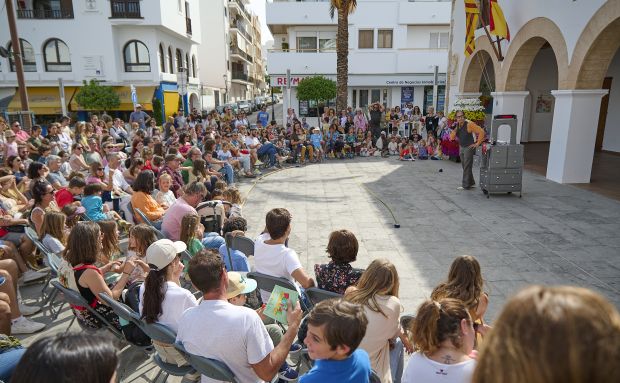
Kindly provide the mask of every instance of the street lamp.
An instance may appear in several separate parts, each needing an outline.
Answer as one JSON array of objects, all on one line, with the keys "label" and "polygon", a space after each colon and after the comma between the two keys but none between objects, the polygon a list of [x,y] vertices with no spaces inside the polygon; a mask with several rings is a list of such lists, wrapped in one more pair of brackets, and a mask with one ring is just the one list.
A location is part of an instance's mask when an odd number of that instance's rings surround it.
[{"label": "street lamp", "polygon": [[223,76],[225,84],[225,96],[224,100],[226,104],[228,100],[228,78],[227,74],[224,74]]}]

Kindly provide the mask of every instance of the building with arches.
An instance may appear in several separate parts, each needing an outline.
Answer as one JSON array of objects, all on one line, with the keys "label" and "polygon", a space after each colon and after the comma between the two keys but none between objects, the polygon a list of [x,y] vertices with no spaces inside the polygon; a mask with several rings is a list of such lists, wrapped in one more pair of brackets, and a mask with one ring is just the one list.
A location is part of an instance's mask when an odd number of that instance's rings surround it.
[{"label": "building with arches", "polygon": [[[537,152],[539,167],[548,179],[562,183],[590,183],[604,166],[620,162],[617,155],[620,151],[620,6],[620,0],[590,0],[586,1],[546,0],[499,1],[509,26],[511,41],[501,41],[501,61],[482,28],[475,31],[475,51],[468,57],[464,54],[465,42],[465,6],[463,0],[453,0],[452,29],[448,76],[448,110],[458,98],[485,95],[491,97],[492,114],[516,114],[519,119],[518,140],[526,145],[526,163],[529,153]],[[604,171],[604,181],[611,187],[620,188],[620,173],[616,171]],[[488,12],[489,0],[479,0],[482,13]]]},{"label": "building with arches", "polygon": [[[197,64],[198,46],[202,40],[200,20],[192,19],[192,15],[199,15],[199,0],[140,1],[136,0],[12,0],[14,4],[30,104],[30,110],[34,112],[39,123],[56,120],[63,110],[59,87],[59,79],[63,80],[65,108],[78,119],[86,119],[88,112],[78,105],[74,97],[84,80],[94,79],[113,87],[121,100],[121,105],[110,113],[124,118],[133,108],[130,84],[136,87],[137,101],[151,114],[157,99],[162,107],[162,117],[178,112],[180,104],[177,83],[182,71],[188,86],[185,105],[191,105],[191,100],[199,109],[200,86]],[[8,58],[0,58],[0,111],[18,111],[22,110],[20,99],[16,94],[17,82],[8,25],[4,21],[0,26],[0,45],[8,49],[10,53]],[[0,19],[7,21],[6,8],[1,8]]]}]

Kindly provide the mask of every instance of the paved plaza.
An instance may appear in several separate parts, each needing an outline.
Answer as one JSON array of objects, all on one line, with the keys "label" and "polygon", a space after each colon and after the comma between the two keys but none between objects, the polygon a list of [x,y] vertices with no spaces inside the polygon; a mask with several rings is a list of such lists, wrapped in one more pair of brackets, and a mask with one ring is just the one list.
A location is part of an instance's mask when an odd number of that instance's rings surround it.
[{"label": "paved plaza", "polygon": [[[304,266],[313,274],[312,268],[315,263],[328,261],[325,251],[328,235],[332,230],[346,228],[354,231],[361,245],[356,267],[365,267],[375,258],[386,257],[396,264],[401,280],[400,295],[405,312],[414,312],[419,304],[428,297],[433,287],[444,278],[454,257],[463,254],[475,255],[480,261],[490,301],[487,319],[493,322],[508,297],[527,284],[571,284],[598,290],[620,308],[620,202],[571,186],[556,184],[532,173],[525,173],[523,198],[513,195],[494,195],[488,200],[479,190],[457,191],[461,174],[460,164],[446,161],[400,162],[394,159],[360,158],[353,160],[331,160],[317,165],[281,170],[256,180],[255,184],[247,181],[237,185],[248,198],[242,210],[249,223],[249,236],[253,237],[263,231],[265,212],[275,207],[287,207],[293,215],[293,227],[289,245],[297,251]],[[159,371],[144,354],[127,347],[121,355],[121,374],[124,382],[147,382]],[[45,331],[25,338],[26,346],[39,337],[65,330],[72,316],[66,307],[59,319]],[[30,304],[39,294],[41,285],[26,288],[23,295]],[[401,227],[397,229],[391,214],[375,195],[391,209]],[[49,316],[36,314],[34,320],[50,322]],[[171,377],[169,382],[181,381]]]}]

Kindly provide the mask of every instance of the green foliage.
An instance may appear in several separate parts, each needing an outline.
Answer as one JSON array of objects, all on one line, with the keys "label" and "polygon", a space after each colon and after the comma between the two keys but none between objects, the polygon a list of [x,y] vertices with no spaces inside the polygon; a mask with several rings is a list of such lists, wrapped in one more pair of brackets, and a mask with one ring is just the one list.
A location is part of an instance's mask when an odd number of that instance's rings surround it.
[{"label": "green foliage", "polygon": [[83,81],[83,85],[75,96],[76,101],[80,107],[85,110],[98,111],[103,111],[114,110],[120,106],[120,98],[111,86],[102,86],[95,80],[91,79],[90,82]]},{"label": "green foliage", "polygon": [[163,123],[163,114],[161,101],[159,99],[155,98],[153,101],[153,116],[155,119],[158,126],[161,126]]},{"label": "green foliage", "polygon": [[301,100],[328,101],[336,97],[337,93],[337,89],[336,82],[322,76],[306,77],[299,82],[297,89],[297,98]]}]

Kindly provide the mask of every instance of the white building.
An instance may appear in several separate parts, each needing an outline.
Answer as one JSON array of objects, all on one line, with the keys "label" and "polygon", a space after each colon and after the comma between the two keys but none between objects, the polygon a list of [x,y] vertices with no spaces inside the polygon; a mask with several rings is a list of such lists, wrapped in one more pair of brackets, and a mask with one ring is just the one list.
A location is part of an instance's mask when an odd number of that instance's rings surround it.
[{"label": "white building", "polygon": [[207,110],[219,105],[229,102],[252,99],[266,88],[264,81],[264,69],[260,47],[260,25],[258,19],[247,8],[247,0],[208,0],[208,5],[204,0],[200,15],[202,22],[202,42],[199,52],[199,74],[203,91],[203,109]]},{"label": "white building", "polygon": [[[499,60],[482,28],[476,31],[476,49],[469,58],[464,56],[465,34],[465,13],[463,0],[454,2],[449,88],[449,104],[464,94],[477,96],[490,84],[493,91],[493,114],[516,114],[519,119],[518,139],[526,145],[526,155],[535,148],[544,148],[542,168],[548,179],[564,183],[590,183],[593,163],[603,165],[613,159],[602,160],[606,152],[620,152],[620,35],[620,0],[567,1],[563,0],[527,0],[515,1],[499,0],[511,33],[511,40],[501,42],[503,59]],[[610,184],[617,189],[619,173],[616,168]],[[483,15],[487,14],[488,0],[481,0]]]},{"label": "white building", "polygon": [[[355,12],[349,16],[349,52],[348,105],[363,108],[374,102],[380,102],[387,106],[394,106],[410,102],[423,108],[433,104],[434,67],[438,66],[438,107],[443,110],[451,3],[446,1],[368,0],[358,0]],[[275,0],[266,4],[267,23],[274,37],[274,47],[267,52],[271,86],[285,86],[287,69],[291,72],[291,106],[301,115],[315,115],[314,104],[297,101],[295,88],[300,79],[308,76],[321,75],[336,80],[336,50],[337,16],[331,19],[329,13],[329,1],[311,1]]]},{"label": "white building", "polygon": [[[59,77],[64,83],[66,108],[71,112],[77,113],[81,120],[87,115],[73,99],[83,80],[95,79],[114,87],[121,99],[121,106],[111,114],[123,115],[133,110],[129,85],[137,87],[138,102],[148,111],[152,111],[155,100],[162,104],[162,115],[168,116],[178,110],[177,75],[179,68],[189,68],[189,91],[187,98],[194,107],[198,105],[197,47],[201,38],[201,23],[191,19],[192,14],[198,15],[199,0],[142,1],[138,0],[14,0],[18,29],[21,40],[26,82],[31,110],[35,113],[38,122],[54,119],[63,111],[59,89]],[[0,57],[0,108],[10,112],[21,110],[15,70],[12,59]],[[10,34],[8,29],[6,8],[2,7],[0,14],[0,27],[1,45],[11,50]]]}]

